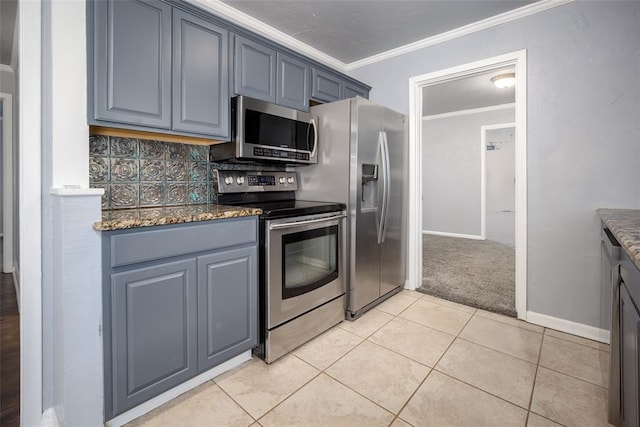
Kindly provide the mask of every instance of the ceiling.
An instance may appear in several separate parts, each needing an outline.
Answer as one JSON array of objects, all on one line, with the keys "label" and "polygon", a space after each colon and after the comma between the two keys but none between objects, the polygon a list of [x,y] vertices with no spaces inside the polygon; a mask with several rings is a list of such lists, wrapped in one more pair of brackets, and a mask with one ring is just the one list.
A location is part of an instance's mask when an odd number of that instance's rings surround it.
[{"label": "ceiling", "polygon": [[423,116],[428,116],[450,112],[497,105],[515,102],[515,88],[499,89],[489,80],[493,77],[508,72],[514,72],[513,67],[507,67],[451,81],[423,87]]},{"label": "ceiling", "polygon": [[528,0],[349,0],[281,0],[275,1],[253,0],[221,0],[226,4],[344,63],[350,63],[439,34],[534,3]]},{"label": "ceiling", "polygon": [[17,9],[17,0],[0,0],[0,64],[10,65],[12,55],[14,32]]}]

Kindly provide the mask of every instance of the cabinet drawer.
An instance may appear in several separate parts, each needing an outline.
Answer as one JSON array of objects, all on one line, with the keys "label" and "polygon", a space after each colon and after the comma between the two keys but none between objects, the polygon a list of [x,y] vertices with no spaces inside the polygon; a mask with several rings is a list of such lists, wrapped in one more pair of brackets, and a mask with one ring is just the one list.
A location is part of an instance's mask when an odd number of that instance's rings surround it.
[{"label": "cabinet drawer", "polygon": [[208,221],[194,225],[160,226],[150,230],[138,231],[127,230],[110,235],[110,250],[111,267],[115,267],[176,256],[212,250],[237,245],[255,242],[257,238],[257,217],[247,217],[237,219]]}]

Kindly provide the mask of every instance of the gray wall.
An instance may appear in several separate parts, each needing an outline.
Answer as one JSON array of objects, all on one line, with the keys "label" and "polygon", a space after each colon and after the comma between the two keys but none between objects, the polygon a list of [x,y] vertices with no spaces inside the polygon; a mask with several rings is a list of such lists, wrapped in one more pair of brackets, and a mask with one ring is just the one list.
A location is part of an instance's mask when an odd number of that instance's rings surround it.
[{"label": "gray wall", "polygon": [[481,139],[480,128],[484,125],[514,122],[514,108],[504,110],[488,111],[470,114],[423,120],[422,125],[423,140],[422,165],[423,195],[423,207],[422,230],[479,236],[481,232]]},{"label": "gray wall", "polygon": [[640,169],[638,165],[640,153],[640,57],[638,50],[640,35],[640,2],[620,1],[614,2],[576,1],[546,11],[352,71],[353,76],[373,86],[371,99],[400,111],[408,112],[408,81],[410,77],[522,49],[527,49],[528,197],[528,310],[592,326],[599,326],[599,220],[595,211],[599,207],[640,207]]}]

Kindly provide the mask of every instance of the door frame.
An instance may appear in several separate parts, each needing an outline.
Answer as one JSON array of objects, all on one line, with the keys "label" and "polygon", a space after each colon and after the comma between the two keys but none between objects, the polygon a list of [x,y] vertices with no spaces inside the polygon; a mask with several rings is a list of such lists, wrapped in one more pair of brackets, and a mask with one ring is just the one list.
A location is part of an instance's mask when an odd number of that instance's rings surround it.
[{"label": "door frame", "polygon": [[2,269],[3,273],[13,273],[14,269],[13,258],[13,94],[0,92],[0,100],[3,104],[3,126],[2,149],[2,202],[3,218],[2,222],[3,250],[3,264]]},{"label": "door frame", "polygon": [[487,191],[486,184],[486,141],[487,131],[492,130],[511,128],[516,128],[516,123],[499,123],[501,124],[484,125],[480,127],[481,139],[480,137],[481,142],[480,146],[481,152],[481,235],[483,240],[486,239],[486,218],[487,214],[486,201],[486,195]]},{"label": "door frame", "polygon": [[516,148],[516,187],[515,274],[515,304],[518,318],[526,320],[527,310],[527,191],[526,106],[526,49],[517,51],[409,78],[409,171],[410,181],[409,200],[408,277],[405,287],[412,290],[420,286],[422,277],[422,235],[421,230],[422,208],[422,91],[423,87],[459,79],[481,72],[496,70],[508,66],[513,66],[516,71],[515,100]]}]

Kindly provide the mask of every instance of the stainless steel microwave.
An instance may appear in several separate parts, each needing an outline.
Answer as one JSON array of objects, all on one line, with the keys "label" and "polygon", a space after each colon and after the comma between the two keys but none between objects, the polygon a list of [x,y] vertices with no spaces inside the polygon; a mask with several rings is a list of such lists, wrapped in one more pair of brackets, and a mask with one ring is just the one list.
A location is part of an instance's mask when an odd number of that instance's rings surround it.
[{"label": "stainless steel microwave", "polygon": [[291,164],[312,164],[317,162],[318,124],[317,119],[308,113],[281,106],[271,103],[243,96],[238,96],[231,99],[231,141],[211,146],[210,153],[212,161],[228,161],[279,162]]}]

